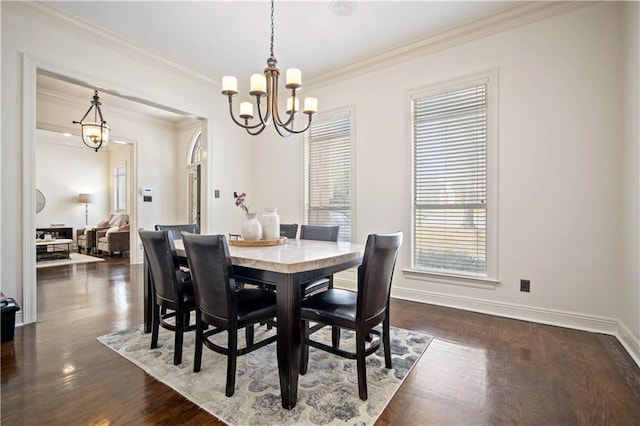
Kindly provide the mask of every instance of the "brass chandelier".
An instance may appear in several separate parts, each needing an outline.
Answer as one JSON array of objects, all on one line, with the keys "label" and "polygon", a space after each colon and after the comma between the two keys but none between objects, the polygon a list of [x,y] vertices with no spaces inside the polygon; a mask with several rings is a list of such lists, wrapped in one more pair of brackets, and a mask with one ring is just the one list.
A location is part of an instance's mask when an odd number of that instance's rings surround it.
[{"label": "brass chandelier", "polygon": [[[277,67],[277,61],[274,55],[274,0],[271,0],[271,26],[270,55],[267,61],[267,66],[264,70],[264,75],[258,74],[252,74],[250,81],[250,95],[255,97],[258,117],[258,122],[248,122],[254,119],[254,108],[252,102],[240,102],[239,120],[233,115],[233,96],[238,95],[237,80],[234,76],[224,76],[222,80],[222,94],[228,97],[229,105],[229,112],[233,121],[252,135],[259,135],[269,124],[272,119],[276,130],[281,137],[288,137],[294,134],[302,133],[308,129],[312,121],[312,117],[317,111],[317,99],[310,97],[305,98],[302,112],[309,117],[305,127],[298,130],[294,129],[295,116],[299,113],[299,101],[296,95],[297,91],[302,88],[301,73],[299,69],[287,69],[285,87],[291,91],[291,96],[287,99],[286,110],[287,117],[283,120],[280,115],[278,104],[278,83],[280,71]],[[266,96],[266,106],[264,111],[261,102]]]},{"label": "brass chandelier", "polygon": [[[107,144],[109,139],[109,133],[110,129],[103,117],[100,107],[101,103],[98,95],[98,91],[95,90],[91,105],[80,121],[73,121],[73,124],[80,124],[82,131],[82,142],[88,147],[95,150],[96,152]],[[94,108],[94,122],[85,122],[85,120],[91,111]]]}]

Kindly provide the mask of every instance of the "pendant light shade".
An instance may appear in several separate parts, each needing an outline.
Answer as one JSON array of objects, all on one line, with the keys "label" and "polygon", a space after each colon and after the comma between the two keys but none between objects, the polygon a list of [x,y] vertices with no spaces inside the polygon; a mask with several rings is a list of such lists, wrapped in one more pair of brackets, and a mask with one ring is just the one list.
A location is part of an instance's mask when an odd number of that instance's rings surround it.
[{"label": "pendant light shade", "polygon": [[[100,107],[101,103],[98,95],[98,91],[96,89],[90,107],[80,121],[73,121],[74,124],[78,124],[81,126],[83,143],[88,147],[95,150],[96,152],[107,144],[109,139],[109,133],[110,129],[103,117]],[[94,121],[85,121],[93,108],[94,112]]]}]

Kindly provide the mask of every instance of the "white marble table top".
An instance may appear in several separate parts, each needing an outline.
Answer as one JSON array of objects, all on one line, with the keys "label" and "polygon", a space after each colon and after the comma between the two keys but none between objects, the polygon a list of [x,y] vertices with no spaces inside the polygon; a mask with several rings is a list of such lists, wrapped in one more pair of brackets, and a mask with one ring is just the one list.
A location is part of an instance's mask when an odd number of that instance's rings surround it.
[{"label": "white marble table top", "polygon": [[[345,242],[331,242],[311,240],[289,239],[286,244],[274,246],[260,247],[247,247],[229,246],[230,254],[234,265],[282,273],[294,273],[308,271],[356,260],[362,259],[364,252],[364,244]],[[183,240],[175,240],[175,247],[179,255],[185,256]]]},{"label": "white marble table top", "polygon": [[36,245],[50,245],[65,244],[69,244],[73,243],[73,239],[62,239],[46,240],[36,239]]}]

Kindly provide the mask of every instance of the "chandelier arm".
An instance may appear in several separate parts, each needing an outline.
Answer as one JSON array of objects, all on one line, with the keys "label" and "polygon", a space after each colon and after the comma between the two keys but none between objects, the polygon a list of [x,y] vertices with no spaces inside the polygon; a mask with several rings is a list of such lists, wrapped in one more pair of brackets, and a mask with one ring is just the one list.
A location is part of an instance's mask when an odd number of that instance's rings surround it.
[{"label": "chandelier arm", "polygon": [[292,134],[298,134],[306,132],[309,128],[311,124],[312,120],[312,115],[310,114],[308,115],[309,119],[307,124],[303,129],[297,130],[292,129],[294,128],[288,128],[284,126],[281,127]]},{"label": "chandelier arm", "polygon": [[100,120],[101,125],[106,124],[106,122],[103,118],[101,110],[99,107],[96,107],[97,112],[98,116],[99,114]]},{"label": "chandelier arm", "polygon": [[295,89],[292,89],[292,113],[289,117],[284,123],[280,118],[280,113],[278,105],[278,85],[279,87],[278,79],[274,79],[274,95],[272,100],[271,105],[274,110],[273,115],[274,123],[282,127],[286,127],[293,122],[293,118],[295,114],[293,112],[295,109]]},{"label": "chandelier arm", "polygon": [[267,111],[265,116],[263,118],[262,110],[260,104],[260,96],[256,96],[256,105],[258,112],[258,117],[260,122],[263,126],[267,126],[269,124],[271,115],[269,109],[269,98],[267,94]]},{"label": "chandelier arm", "polygon": [[268,125],[262,124],[258,131],[253,132],[248,128],[244,127],[248,134],[255,136],[261,134],[267,126]]},{"label": "chandelier arm", "polygon": [[[274,127],[278,134],[283,138],[289,138],[293,133],[289,131],[285,127],[281,126],[274,122]],[[285,131],[287,132],[283,132],[283,128]]]},{"label": "chandelier arm", "polygon": [[94,107],[92,104],[81,119],[80,121],[73,121],[73,124],[78,124],[82,125],[83,122],[87,116],[91,111]]},{"label": "chandelier arm", "polygon": [[241,127],[248,130],[257,128],[262,125],[264,125],[264,123],[259,123],[254,125],[250,125],[248,124],[248,120],[245,120],[247,124],[244,124],[237,120],[235,116],[233,115],[232,102],[232,95],[228,95],[229,99],[229,113],[234,123],[240,127]]}]

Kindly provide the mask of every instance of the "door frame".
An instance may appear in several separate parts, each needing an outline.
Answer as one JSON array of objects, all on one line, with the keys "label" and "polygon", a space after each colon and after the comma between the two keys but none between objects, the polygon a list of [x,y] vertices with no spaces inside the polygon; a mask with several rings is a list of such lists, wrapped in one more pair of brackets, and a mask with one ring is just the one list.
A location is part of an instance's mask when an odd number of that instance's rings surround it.
[{"label": "door frame", "polygon": [[[22,62],[22,174],[22,211],[23,215],[22,244],[22,324],[32,323],[37,321],[36,257],[31,242],[36,223],[35,204],[35,158],[37,121],[36,116],[37,94],[37,75],[39,71],[63,77],[79,82],[88,82],[97,87],[113,87],[113,92],[118,93],[119,86],[97,81],[92,77],[84,75],[79,70],[72,70],[45,60],[23,53]],[[137,229],[137,216],[140,200],[135,189],[138,184],[138,146],[136,141],[126,141],[132,143],[129,157],[131,168],[131,179],[128,187],[131,201],[130,222],[132,231]],[[137,250],[139,238],[137,232],[131,232],[130,245],[130,263],[138,263]],[[206,118],[198,117],[203,123],[206,129],[208,124]],[[207,142],[207,132],[203,130],[203,136]],[[182,111],[185,116],[197,116]],[[142,104],[148,101],[137,97]],[[163,107],[156,103],[148,102],[158,107]],[[165,107],[169,110],[175,111],[177,109]],[[124,97],[134,101],[131,97]]]}]

